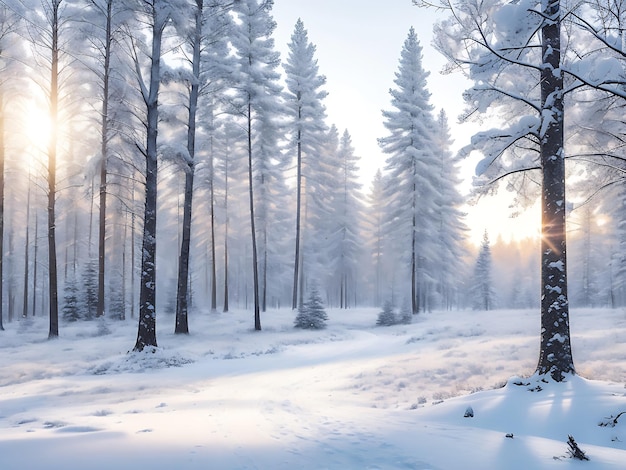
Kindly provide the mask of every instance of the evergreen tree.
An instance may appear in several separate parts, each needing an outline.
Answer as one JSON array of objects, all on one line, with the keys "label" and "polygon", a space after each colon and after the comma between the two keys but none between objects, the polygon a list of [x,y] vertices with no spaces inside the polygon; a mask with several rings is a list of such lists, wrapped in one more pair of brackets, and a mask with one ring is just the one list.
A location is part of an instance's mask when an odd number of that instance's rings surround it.
[{"label": "evergreen tree", "polygon": [[474,310],[483,310],[488,311],[493,309],[495,305],[495,299],[496,295],[493,287],[492,274],[492,258],[490,244],[487,232],[485,231],[477,260],[475,265],[472,286],[472,306]]},{"label": "evergreen tree", "polygon": [[347,308],[352,295],[356,288],[358,266],[361,255],[360,223],[362,211],[360,196],[360,190],[361,186],[358,182],[358,168],[357,163],[359,158],[355,156],[350,134],[345,130],[340,140],[336,156],[334,158],[336,162],[333,166],[338,176],[338,184],[331,195],[332,209],[330,224],[330,234],[326,241],[327,245],[328,259],[326,263],[331,273],[331,283],[339,289],[338,295],[340,308]]},{"label": "evergreen tree", "polygon": [[295,328],[310,329],[325,329],[328,317],[324,309],[322,300],[316,285],[314,284],[310,291],[309,296],[306,302],[302,303],[298,309],[294,324]]},{"label": "evergreen tree", "polygon": [[382,149],[388,156],[386,169],[389,173],[390,184],[386,187],[388,204],[388,219],[395,242],[401,247],[403,262],[409,266],[409,272],[412,313],[418,313],[422,308],[430,307],[427,303],[435,272],[439,249],[439,224],[438,215],[441,209],[441,176],[439,160],[434,139],[435,127],[429,93],[426,87],[427,72],[422,68],[422,48],[412,27],[402,49],[398,70],[394,81],[396,88],[390,90],[393,110],[383,112],[384,124],[390,135],[378,140]]},{"label": "evergreen tree", "polygon": [[[278,141],[278,124],[277,119],[282,109],[280,98],[281,88],[278,82],[280,75],[275,71],[280,62],[279,53],[274,50],[274,41],[271,36],[276,25],[270,14],[274,1],[264,0],[261,4],[256,0],[241,0],[233,5],[239,21],[233,31],[232,42],[238,57],[238,65],[236,73],[236,96],[233,102],[237,114],[243,117],[247,140],[249,200],[252,260],[254,316],[255,330],[261,330],[260,312],[261,308],[261,282],[259,270],[262,263],[264,273],[268,255],[267,238],[267,214],[271,203],[269,186],[276,180],[276,160],[279,156]],[[263,277],[264,287],[266,282]]]},{"label": "evergreen tree", "polygon": [[78,288],[76,276],[72,274],[66,278],[64,289],[64,301],[62,311],[62,319],[68,322],[74,322],[80,320],[82,315],[80,310]]},{"label": "evergreen tree", "polygon": [[391,301],[387,300],[384,304],[382,311],[378,313],[376,324],[378,326],[390,326],[394,325],[398,323],[398,318],[394,311],[393,305]]},{"label": "evergreen tree", "polygon": [[443,309],[450,309],[456,301],[456,296],[459,290],[460,278],[459,274],[462,270],[463,246],[467,229],[463,220],[465,215],[460,209],[465,202],[458,189],[461,179],[459,175],[458,158],[449,150],[452,143],[446,114],[442,109],[437,118],[435,136],[435,149],[438,154],[440,166],[438,223],[438,254],[436,272],[438,303]]},{"label": "evergreen tree", "polygon": [[318,61],[314,58],[316,47],[308,41],[308,34],[302,21],[298,19],[288,47],[289,51],[284,67],[286,74],[286,88],[285,97],[288,115],[288,121],[291,132],[291,145],[295,146],[296,158],[296,216],[294,270],[292,289],[292,308],[296,310],[298,303],[298,291],[299,279],[302,274],[302,254],[303,224],[302,219],[307,196],[306,187],[306,180],[314,163],[312,160],[319,157],[326,128],[325,121],[325,110],[322,101],[328,94],[320,88],[326,83],[325,77],[319,74]]}]

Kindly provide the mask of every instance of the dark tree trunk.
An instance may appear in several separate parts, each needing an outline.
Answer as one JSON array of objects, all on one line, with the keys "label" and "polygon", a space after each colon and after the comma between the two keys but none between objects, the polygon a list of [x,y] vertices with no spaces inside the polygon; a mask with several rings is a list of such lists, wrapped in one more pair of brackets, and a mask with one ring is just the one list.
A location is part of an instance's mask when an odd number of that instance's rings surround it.
[{"label": "dark tree trunk", "polygon": [[98,279],[97,296],[96,317],[100,317],[104,315],[105,311],[105,284],[106,230],[107,198],[107,176],[109,125],[108,111],[109,109],[109,97],[110,63],[112,44],[112,10],[113,0],[108,0],[106,6],[106,19],[105,42],[103,72],[103,94],[101,124],[101,151],[99,197],[99,223],[98,246]]},{"label": "dark tree trunk", "polygon": [[59,333],[58,302],[58,285],[55,222],[56,176],[57,143],[58,123],[58,68],[59,56],[58,43],[59,21],[58,17],[61,0],[53,0],[51,7],[51,26],[52,30],[51,57],[50,108],[51,130],[48,146],[48,204],[47,208],[48,216],[48,259],[49,281],[49,338],[57,338]]},{"label": "dark tree trunk", "polygon": [[182,235],[178,271],[176,315],[175,334],[188,334],[188,292],[191,228],[193,193],[195,145],[196,133],[196,119],[199,89],[200,63],[200,54],[202,35],[202,24],[203,0],[196,0],[195,27],[193,38],[192,72],[195,79],[190,88],[189,97],[187,148],[190,160],[186,169],[185,180]]},{"label": "dark tree trunk", "polygon": [[541,137],[542,197],[541,280],[542,287],[541,300],[541,329],[540,352],[537,373],[541,375],[550,375],[552,379],[558,382],[563,381],[566,375],[575,373],[570,342],[569,311],[567,292],[566,233],[565,217],[566,213],[565,194],[563,85],[560,50],[560,5],[558,0],[544,0],[543,7],[544,24],[542,28],[542,55],[547,66],[542,67],[541,80],[542,116],[545,121],[545,132]]},{"label": "dark tree trunk", "polygon": [[[214,184],[215,184],[214,171],[213,150],[211,148],[211,153],[209,161],[211,178],[210,185],[210,213],[211,235],[211,311],[214,312],[217,310],[217,277],[216,248],[215,225],[215,197]],[[227,307],[227,298],[225,301]]]},{"label": "dark tree trunk", "polygon": [[25,318],[28,316],[29,288],[29,254],[30,232],[30,216],[31,194],[31,176],[29,171],[26,208],[26,215],[24,253],[24,273],[23,296],[23,302],[22,317]]},{"label": "dark tree trunk", "polygon": [[37,308],[37,292],[38,270],[38,250],[39,246],[38,242],[39,238],[39,215],[37,210],[35,207],[35,219],[34,236],[33,259],[33,292],[32,313],[32,317],[36,316]]},{"label": "dark tree trunk", "polygon": [[251,229],[252,253],[253,276],[254,320],[255,330],[261,331],[259,292],[259,286],[258,263],[256,234],[255,215],[253,177],[252,138],[252,108],[249,97],[248,102],[247,111],[248,127],[247,125],[248,148],[248,169],[249,191],[249,198]]},{"label": "dark tree trunk", "polygon": [[[295,245],[294,268],[293,284],[292,309],[295,310],[298,308],[298,286],[299,270],[301,261],[300,254],[301,224],[301,211],[302,189],[302,156],[301,133],[300,128],[297,133],[297,190],[296,213],[296,234]],[[299,118],[300,120],[301,112],[299,108]],[[298,94],[298,100],[300,97]]]},{"label": "dark tree trunk", "polygon": [[228,162],[225,163],[225,186],[224,205],[225,213],[224,236],[224,299],[223,312],[229,312],[229,269],[228,248],[229,226],[228,201]]},{"label": "dark tree trunk", "polygon": [[4,192],[5,180],[4,176],[5,156],[5,139],[4,96],[0,93],[0,331],[4,331],[3,320],[3,265],[4,251],[3,247],[4,229]]},{"label": "dark tree trunk", "polygon": [[156,233],[157,211],[157,168],[158,98],[160,79],[160,67],[162,35],[165,24],[159,24],[155,21],[157,16],[156,10],[153,15],[152,42],[150,77],[149,89],[144,97],[147,114],[147,134],[145,154],[146,163],[145,190],[144,221],[142,245],[142,263],[140,281],[140,288],[138,334],[134,351],[141,351],[146,347],[157,347],[156,332]]}]

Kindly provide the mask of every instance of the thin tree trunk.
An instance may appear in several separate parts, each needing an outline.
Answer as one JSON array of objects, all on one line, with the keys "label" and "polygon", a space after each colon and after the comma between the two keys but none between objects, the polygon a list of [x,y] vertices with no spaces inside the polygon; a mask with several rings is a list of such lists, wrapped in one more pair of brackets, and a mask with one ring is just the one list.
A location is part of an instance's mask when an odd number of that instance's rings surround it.
[{"label": "thin tree trunk", "polygon": [[253,273],[254,322],[255,330],[261,331],[259,294],[259,285],[258,266],[256,234],[254,202],[253,177],[252,141],[252,109],[250,101],[250,97],[248,97],[247,113],[248,121],[247,136],[248,134],[248,169],[249,191],[249,199],[251,226],[252,255]]},{"label": "thin tree trunk", "polygon": [[24,276],[23,299],[23,304],[22,317],[25,318],[28,316],[29,288],[29,254],[30,232],[30,212],[31,190],[31,176],[29,170],[26,209],[25,240],[24,261]]},{"label": "thin tree trunk", "polygon": [[[302,188],[302,155],[301,134],[301,130],[298,128],[297,137],[297,190],[296,213],[296,237],[295,244],[294,267],[292,303],[292,309],[294,310],[298,308],[298,283],[300,263],[300,249],[301,227],[301,210]],[[300,119],[301,113],[300,108],[298,112]]]},{"label": "thin tree trunk", "polygon": [[0,94],[0,331],[4,330],[3,321],[3,265],[4,251],[3,247],[4,231],[4,193],[5,179],[4,175],[5,159],[5,137],[4,98],[3,94]]},{"label": "thin tree trunk", "polygon": [[58,338],[59,330],[58,303],[58,285],[55,223],[56,177],[57,142],[58,126],[58,97],[59,93],[58,76],[59,51],[58,44],[59,20],[58,16],[61,0],[53,0],[52,5],[52,18],[51,25],[52,29],[51,58],[50,107],[51,133],[49,138],[48,151],[48,258],[49,282],[49,338]]},{"label": "thin tree trunk", "polygon": [[210,183],[210,215],[211,235],[210,233],[211,241],[211,311],[214,312],[217,310],[217,280],[216,251],[215,222],[215,195],[214,186],[215,182],[214,173],[213,148],[213,140],[211,137],[211,150],[209,159],[211,180]]},{"label": "thin tree trunk", "polygon": [[228,162],[225,163],[225,194],[224,198],[225,216],[224,239],[224,301],[223,312],[229,312],[229,269],[228,248],[229,226],[228,199]]},{"label": "thin tree trunk", "polygon": [[34,231],[33,264],[33,294],[32,317],[36,316],[37,300],[38,260],[38,246],[39,248],[38,240],[39,234],[38,229],[39,225],[38,220],[39,218],[37,209],[35,209],[35,227]]},{"label": "thin tree trunk", "polygon": [[575,373],[570,341],[569,309],[567,293],[565,176],[564,159],[564,143],[563,74],[561,67],[560,20],[560,2],[556,0],[543,0],[542,53],[543,59],[546,64],[541,70],[541,86],[542,116],[545,121],[546,130],[541,137],[542,198],[541,277],[542,289],[540,355],[537,370],[538,375],[549,375],[557,382],[564,380],[566,375]]},{"label": "thin tree trunk", "polygon": [[188,334],[188,287],[192,210],[193,194],[195,145],[196,133],[196,119],[199,90],[200,62],[200,54],[202,35],[202,24],[203,0],[196,0],[195,25],[193,40],[192,71],[195,80],[191,85],[189,96],[189,104],[187,130],[187,148],[190,160],[186,169],[185,180],[182,237],[180,252],[178,271],[176,317],[175,334]]},{"label": "thin tree trunk", "polygon": [[104,60],[103,73],[103,94],[101,124],[101,151],[100,174],[99,197],[99,223],[98,246],[98,284],[96,317],[100,317],[104,315],[105,311],[105,284],[106,262],[106,225],[107,203],[107,177],[109,120],[108,116],[109,106],[109,91],[110,71],[111,67],[110,63],[112,44],[112,10],[113,0],[107,0]]}]

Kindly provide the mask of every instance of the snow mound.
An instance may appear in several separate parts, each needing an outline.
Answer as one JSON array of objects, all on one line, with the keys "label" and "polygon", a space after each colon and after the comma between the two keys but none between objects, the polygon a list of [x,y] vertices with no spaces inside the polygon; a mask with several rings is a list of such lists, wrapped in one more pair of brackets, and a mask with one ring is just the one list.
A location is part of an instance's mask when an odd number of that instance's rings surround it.
[{"label": "snow mound", "polygon": [[168,351],[161,348],[149,347],[140,352],[132,352],[115,359],[102,362],[90,368],[88,372],[95,375],[115,374],[126,373],[142,373],[148,371],[168,368],[173,367],[181,367],[195,362],[195,360],[190,358],[184,357],[180,353]]}]

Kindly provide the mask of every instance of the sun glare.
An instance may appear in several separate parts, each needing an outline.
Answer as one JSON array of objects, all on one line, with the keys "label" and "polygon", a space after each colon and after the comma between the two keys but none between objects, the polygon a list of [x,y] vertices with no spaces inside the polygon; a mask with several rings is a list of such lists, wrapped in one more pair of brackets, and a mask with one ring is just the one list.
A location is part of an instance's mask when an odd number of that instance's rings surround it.
[{"label": "sun glare", "polygon": [[51,121],[47,108],[39,106],[36,102],[32,101],[25,106],[24,113],[21,120],[21,130],[28,145],[33,147],[37,150],[44,150],[48,144],[51,128]]},{"label": "sun glare", "polygon": [[471,229],[470,239],[476,246],[480,246],[485,229],[492,244],[500,237],[504,242],[518,241],[528,238],[536,238],[540,236],[540,227],[541,219],[538,204],[536,204],[515,217],[510,217],[511,211],[510,207],[511,201],[509,194],[500,194],[482,199],[474,206],[469,206],[466,222]]}]

